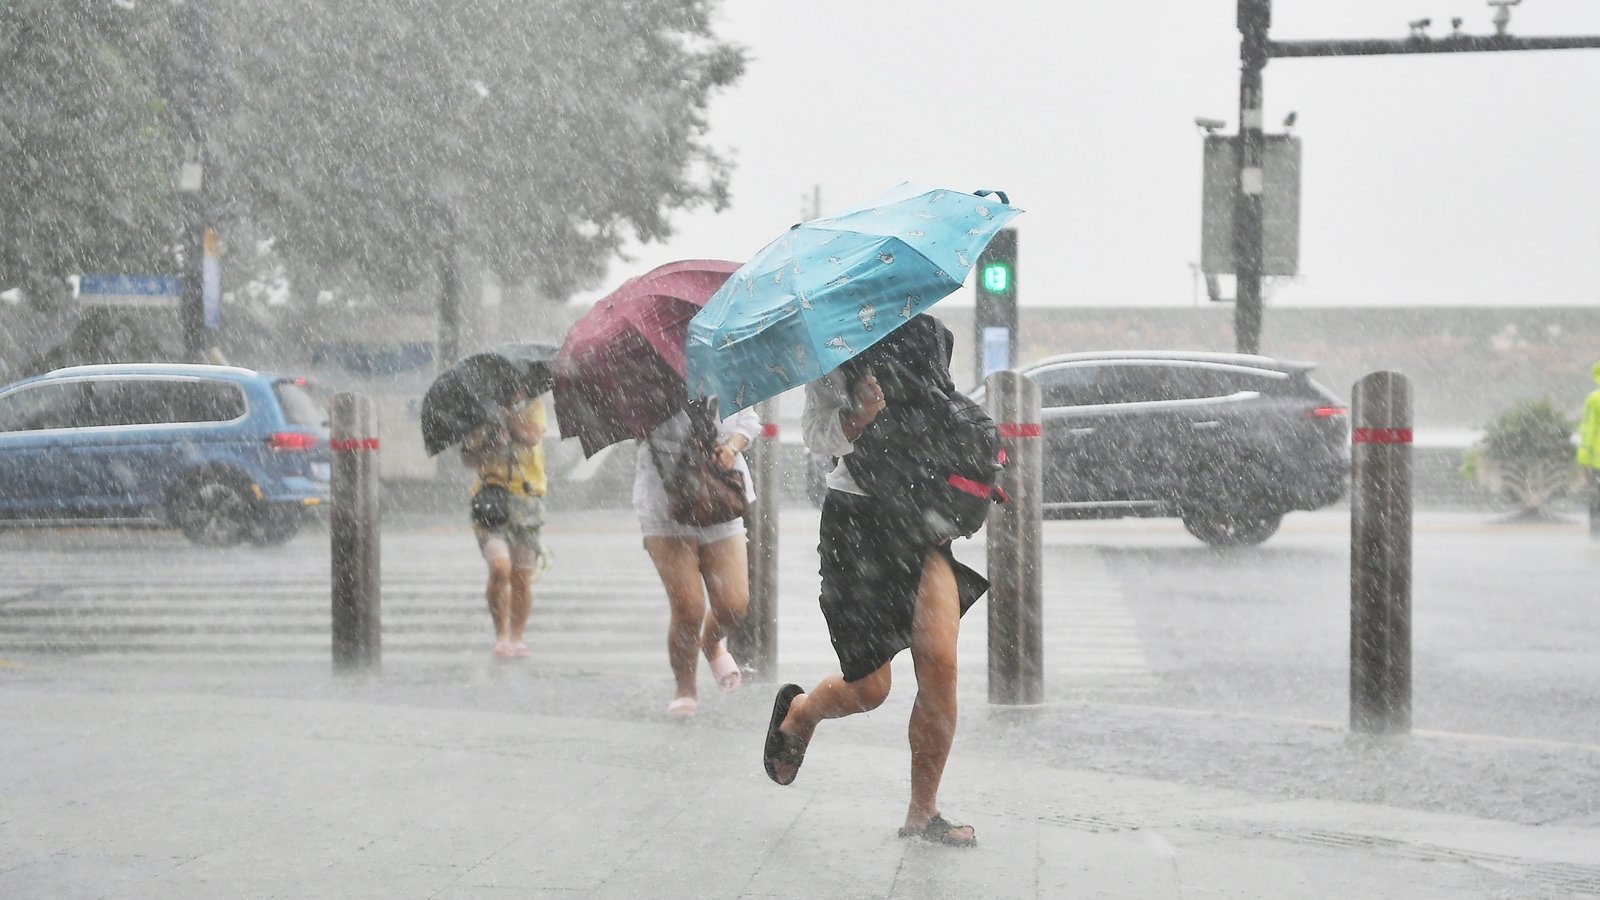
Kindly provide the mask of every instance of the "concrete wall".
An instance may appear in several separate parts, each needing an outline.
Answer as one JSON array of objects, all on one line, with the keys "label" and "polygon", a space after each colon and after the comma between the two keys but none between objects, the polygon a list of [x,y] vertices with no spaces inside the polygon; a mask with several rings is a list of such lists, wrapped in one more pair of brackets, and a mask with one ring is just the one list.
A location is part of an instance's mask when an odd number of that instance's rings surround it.
[{"label": "concrete wall", "polygon": [[[1575,418],[1586,395],[1595,388],[1589,369],[1600,356],[1600,308],[1531,307],[1267,308],[1261,344],[1264,355],[1317,363],[1314,378],[1347,400],[1354,382],[1369,372],[1392,368],[1410,377],[1415,391],[1417,428],[1455,431],[1481,427],[1520,401],[1548,397]],[[1019,354],[1023,363],[1064,352],[1118,349],[1233,349],[1232,306],[1215,304],[1199,308],[1124,308],[1036,307],[1023,310]],[[971,313],[968,309],[935,310],[958,335],[956,358],[960,383],[970,383],[972,370]]]}]

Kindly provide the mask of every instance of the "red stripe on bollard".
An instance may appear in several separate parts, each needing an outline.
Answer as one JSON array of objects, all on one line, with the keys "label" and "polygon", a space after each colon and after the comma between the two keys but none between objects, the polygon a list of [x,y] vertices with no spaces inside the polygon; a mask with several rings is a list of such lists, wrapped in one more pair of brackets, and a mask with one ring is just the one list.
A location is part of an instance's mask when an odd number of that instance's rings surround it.
[{"label": "red stripe on bollard", "polygon": [[1353,430],[1352,439],[1352,444],[1411,444],[1413,440],[1413,431],[1409,428],[1358,428]]},{"label": "red stripe on bollard", "polygon": [[775,423],[766,423],[762,426],[761,436],[770,439],[777,438],[779,433],[779,426]]},{"label": "red stripe on bollard", "polygon": [[998,423],[997,428],[1000,438],[1039,438],[1042,433],[1042,426],[1037,423]]},{"label": "red stripe on bollard", "polygon": [[377,451],[379,447],[379,439],[375,437],[357,438],[336,440],[330,441],[330,448],[335,451]]}]

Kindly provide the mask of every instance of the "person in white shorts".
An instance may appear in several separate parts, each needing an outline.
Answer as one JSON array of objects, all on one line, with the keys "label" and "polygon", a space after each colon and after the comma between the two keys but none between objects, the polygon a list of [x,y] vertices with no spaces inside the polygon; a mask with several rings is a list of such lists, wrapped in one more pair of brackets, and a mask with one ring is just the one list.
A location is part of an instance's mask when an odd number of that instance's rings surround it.
[{"label": "person in white shorts", "polygon": [[[697,706],[697,650],[704,655],[721,690],[734,691],[742,684],[739,666],[727,649],[726,638],[746,615],[749,595],[746,530],[742,517],[706,527],[680,523],[669,517],[667,493],[651,451],[653,442],[659,449],[668,432],[681,425],[680,416],[658,427],[648,440],[640,443],[632,500],[641,525],[643,541],[667,592],[671,612],[667,643],[669,663],[676,681],[676,694],[666,710],[672,715],[693,716]],[[755,499],[744,451],[760,432],[761,422],[753,410],[748,408],[718,422],[716,460],[722,467],[735,469],[743,474],[747,501]]]}]

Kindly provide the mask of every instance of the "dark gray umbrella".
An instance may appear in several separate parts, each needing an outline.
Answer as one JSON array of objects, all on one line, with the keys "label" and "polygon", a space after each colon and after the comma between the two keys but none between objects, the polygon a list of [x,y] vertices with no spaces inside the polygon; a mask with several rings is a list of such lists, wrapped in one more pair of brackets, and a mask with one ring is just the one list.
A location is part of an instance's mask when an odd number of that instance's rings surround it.
[{"label": "dark gray umbrella", "polygon": [[503,344],[476,356],[494,356],[509,362],[517,369],[528,396],[535,397],[550,391],[554,381],[554,364],[559,348],[550,344],[529,342]]},{"label": "dark gray umbrella", "polygon": [[480,427],[492,427],[501,424],[501,410],[513,402],[520,386],[531,397],[548,391],[554,381],[553,364],[558,348],[552,345],[536,343],[510,343],[466,356],[439,374],[424,395],[421,412],[421,426],[426,451],[430,456],[464,440]]}]

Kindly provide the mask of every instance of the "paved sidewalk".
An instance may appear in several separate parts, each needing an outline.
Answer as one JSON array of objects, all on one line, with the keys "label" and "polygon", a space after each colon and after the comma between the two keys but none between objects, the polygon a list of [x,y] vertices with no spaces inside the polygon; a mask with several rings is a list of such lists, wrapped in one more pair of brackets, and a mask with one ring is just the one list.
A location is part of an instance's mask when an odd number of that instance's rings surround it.
[{"label": "paved sidewalk", "polygon": [[[772,686],[754,685],[726,698],[703,698],[701,716],[680,722],[655,713],[598,717],[398,705],[360,682],[329,682],[315,699],[162,692],[14,678],[0,683],[0,898],[430,897],[447,898],[576,897],[1040,897],[1431,898],[1600,895],[1600,845],[1594,828],[1533,826],[1371,805],[1263,796],[1024,762],[1017,756],[956,745],[942,794],[947,813],[977,826],[981,847],[956,851],[896,838],[906,793],[906,750],[862,739],[853,722],[825,724],[795,786],[777,788],[762,773],[758,754]],[[996,729],[1006,714],[970,704],[963,728]],[[873,717],[903,718],[909,698],[901,696]]]}]

